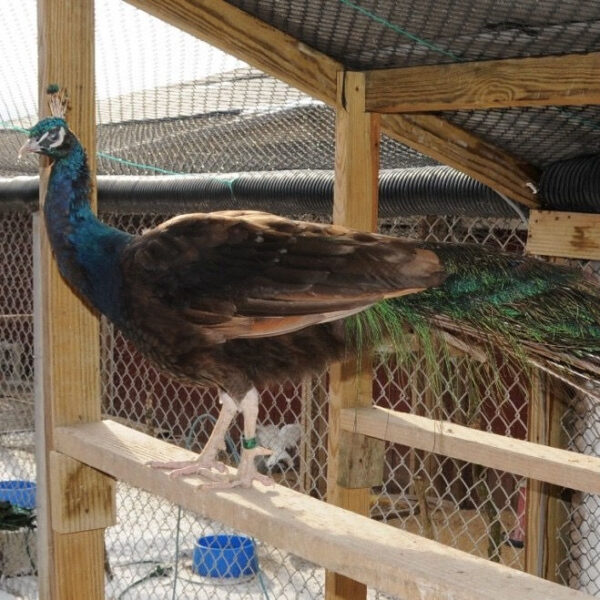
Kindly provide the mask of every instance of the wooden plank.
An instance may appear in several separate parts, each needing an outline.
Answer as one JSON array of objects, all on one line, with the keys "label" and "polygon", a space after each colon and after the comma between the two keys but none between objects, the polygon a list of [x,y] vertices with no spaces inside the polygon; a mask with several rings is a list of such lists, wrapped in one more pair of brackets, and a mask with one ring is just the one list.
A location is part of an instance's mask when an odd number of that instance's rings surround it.
[{"label": "wooden plank", "polygon": [[[366,231],[373,231],[377,228],[379,153],[380,128],[378,116],[364,112],[364,76],[359,73],[339,73],[337,78],[336,145],[333,219],[334,223]],[[369,515],[371,486],[381,483],[372,477],[383,477],[383,452],[382,443],[369,441],[362,436],[348,437],[340,428],[339,416],[342,408],[353,406],[370,406],[372,402],[372,358],[369,354],[343,364],[333,365],[330,370],[330,392],[327,479],[327,501],[365,515]],[[335,572],[326,572],[325,599],[337,600],[366,598],[366,586]]]},{"label": "wooden plank", "polygon": [[[126,0],[131,4],[201,39],[322,101],[331,106],[336,106],[337,73],[343,71],[343,65],[317,50],[308,47],[294,38],[236,8],[224,0]],[[414,116],[402,124],[385,115],[381,122],[382,132],[445,164],[449,165],[496,189],[511,199],[527,206],[538,206],[532,191],[527,188],[527,182],[537,183],[537,173],[534,169],[511,157],[508,153],[487,143],[434,115]],[[485,156],[479,157],[478,152],[483,152]]]},{"label": "wooden plank", "polygon": [[377,227],[380,124],[378,115],[366,113],[364,106],[364,76],[360,73],[338,73],[338,100],[336,108],[336,143],[333,221],[337,224],[365,231],[375,231]]},{"label": "wooden plank", "polygon": [[52,521],[53,529],[59,533],[73,533],[108,527],[116,524],[116,488],[114,480],[69,457],[53,451],[50,454],[50,482],[52,502]]},{"label": "wooden plank", "polygon": [[[528,479],[526,488],[525,561],[525,570],[529,573],[554,582],[568,581],[568,568],[567,551],[570,546],[569,531],[565,531],[565,524],[569,524],[570,520],[566,505],[561,500],[562,487],[533,479]],[[567,409],[567,390],[561,382],[552,381],[546,373],[536,373],[531,378],[527,428],[527,439],[532,442],[560,448],[567,444],[566,435],[562,426],[562,419]],[[559,572],[562,566],[563,573]]]},{"label": "wooden plank", "polygon": [[197,456],[191,452],[109,421],[58,428],[55,433],[57,450],[111,476],[164,498],[175,504],[260,539],[324,567],[355,578],[386,593],[410,600],[439,600],[446,597],[455,600],[503,600],[510,597],[532,600],[583,600],[589,597],[579,592],[548,582],[372,520],[277,485],[267,488],[259,484],[244,490],[199,490],[197,478],[172,479],[163,471],[145,466],[148,461],[188,460]]},{"label": "wooden plank", "polygon": [[549,211],[535,210],[530,213],[528,237],[526,248],[527,253],[538,255],[581,259],[600,260],[600,214],[595,214]]},{"label": "wooden plank", "polygon": [[566,487],[600,494],[600,458],[595,457],[478,430],[445,421],[437,421],[420,416],[377,407],[343,409],[340,415],[341,425],[343,429],[455,458]]},{"label": "wooden plank", "polygon": [[318,99],[334,105],[336,96],[336,73],[342,68],[338,62],[310,48],[294,38],[222,0],[125,0],[131,4],[176,27],[246,62]]},{"label": "wooden plank", "polygon": [[[381,484],[383,480],[384,460],[384,444],[379,440],[356,433],[347,431],[342,431],[340,436],[337,483],[340,487],[353,489],[362,488],[370,488]],[[368,396],[369,404],[373,401]]]},{"label": "wooden plank", "polygon": [[[104,598],[104,569],[98,569],[97,564],[104,565],[104,547],[103,530],[91,530],[75,533],[55,535],[54,542],[54,551],[56,564],[61,566],[54,575],[56,580],[54,598],[73,600]],[[85,590],[85,596],[79,594],[81,590]],[[85,586],[80,581],[85,577]],[[62,569],[62,565],[70,566]],[[78,595],[70,595],[74,592]]]},{"label": "wooden plank", "polygon": [[[43,440],[46,447],[37,453],[46,455],[42,465],[46,470],[40,477],[38,488],[39,501],[43,506],[38,523],[41,543],[40,553],[47,553],[40,567],[40,598],[58,600],[77,598],[100,600],[104,598],[103,530],[62,534],[54,531],[51,508],[53,501],[49,493],[50,466],[46,456],[54,448],[54,426],[100,419],[99,352],[98,320],[63,281],[54,262],[46,233],[41,226],[38,275],[35,279],[37,290],[36,322],[41,325],[35,334],[42,337],[35,345],[40,349],[41,383],[43,390],[43,405],[39,411],[38,423],[44,422]],[[70,124],[86,148],[95,150],[94,33],[94,0],[38,0],[39,57],[39,92],[41,117],[48,115],[46,88],[50,82],[66,88],[72,101],[72,109],[68,116]],[[40,195],[43,202],[49,171],[44,160],[40,176]],[[93,151],[89,156],[91,172],[95,172],[95,159]]]},{"label": "wooden plank", "polygon": [[381,116],[382,131],[391,137],[418,151],[452,167],[468,175],[510,198],[530,208],[539,207],[539,202],[534,192],[536,188],[539,175],[536,169],[516,159],[506,152],[468,132],[434,115],[418,114],[405,115],[387,114]]},{"label": "wooden plank", "polygon": [[366,109],[374,112],[395,113],[489,109],[534,106],[548,106],[600,104],[600,53],[519,58],[390,69],[374,70],[366,73]]}]

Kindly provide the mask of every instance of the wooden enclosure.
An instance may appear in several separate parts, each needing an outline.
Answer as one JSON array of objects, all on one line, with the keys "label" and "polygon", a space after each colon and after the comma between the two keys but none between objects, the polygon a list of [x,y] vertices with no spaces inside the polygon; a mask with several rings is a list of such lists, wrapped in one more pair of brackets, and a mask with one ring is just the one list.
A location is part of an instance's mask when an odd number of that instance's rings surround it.
[{"label": "wooden enclosure", "polygon": [[[380,479],[383,439],[520,474],[534,480],[600,493],[600,459],[549,447],[551,428],[538,427],[534,440],[520,441],[455,425],[371,407],[370,370],[356,375],[356,365],[335,365],[331,371],[331,392],[327,504],[279,486],[238,491],[198,491],[193,480],[172,480],[163,472],[145,467],[146,461],[186,457],[189,452],[100,418],[98,323],[59,277],[41,222],[36,250],[36,347],[38,382],[38,488],[40,492],[40,597],[44,600],[104,599],[103,533],[115,521],[114,479],[123,480],[328,568],[326,596],[329,600],[365,598],[367,585],[409,600],[468,600],[518,598],[549,600],[587,598],[583,594],[535,576],[548,575],[544,565],[529,558],[525,574],[367,519],[370,490]],[[382,131],[425,154],[462,171],[526,207],[536,207],[537,171],[501,150],[426,111],[461,108],[599,103],[598,55],[536,58],[495,61],[483,70],[469,63],[362,73],[344,71],[341,64],[220,0],[129,0],[133,4],[329,104],[336,108],[336,171],[334,221],[340,224],[371,231],[376,226],[379,137]],[[88,150],[93,171],[95,141],[93,0],[39,0],[40,46],[40,106],[45,110],[45,89],[51,81],[68,87],[74,109],[69,120]],[[600,259],[599,215],[572,216],[558,213],[532,212],[529,251],[535,254]],[[551,510],[548,489],[532,481],[537,506]],[[530,551],[550,554],[551,536],[541,533]],[[539,391],[537,402],[553,404],[552,393]],[[42,165],[42,182],[48,170]]]}]

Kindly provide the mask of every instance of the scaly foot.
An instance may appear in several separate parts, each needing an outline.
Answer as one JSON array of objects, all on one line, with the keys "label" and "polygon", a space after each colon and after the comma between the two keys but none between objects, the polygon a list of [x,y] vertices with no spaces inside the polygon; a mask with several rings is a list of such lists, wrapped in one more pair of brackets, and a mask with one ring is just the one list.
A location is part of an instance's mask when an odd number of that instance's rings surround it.
[{"label": "scaly foot", "polygon": [[247,488],[251,487],[253,481],[257,481],[266,486],[272,486],[274,482],[272,478],[258,472],[254,460],[256,456],[267,456],[271,454],[271,450],[258,446],[251,449],[243,449],[241,458],[236,475],[229,475],[218,479],[215,477],[213,482],[199,486],[204,489],[228,489],[238,487],[242,487]]},{"label": "scaly foot", "polygon": [[213,480],[217,480],[218,475],[210,471],[213,469],[219,472],[217,473],[223,474],[227,472],[227,468],[225,464],[219,461],[213,456],[201,454],[197,459],[185,461],[168,461],[164,462],[158,461],[151,461],[147,464],[152,468],[171,470],[169,477],[175,478],[188,475],[199,475]]}]

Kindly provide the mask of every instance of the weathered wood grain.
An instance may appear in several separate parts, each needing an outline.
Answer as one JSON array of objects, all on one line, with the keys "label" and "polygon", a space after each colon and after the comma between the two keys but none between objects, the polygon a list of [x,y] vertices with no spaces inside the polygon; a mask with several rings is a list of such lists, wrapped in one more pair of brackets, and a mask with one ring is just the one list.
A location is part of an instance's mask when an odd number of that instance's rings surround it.
[{"label": "weathered wood grain", "polygon": [[600,214],[593,214],[535,210],[530,213],[528,237],[526,248],[528,253],[537,255],[594,260],[600,260]]},{"label": "weathered wood grain", "polygon": [[408,413],[403,413],[378,407],[366,408],[347,408],[341,411],[340,418],[343,429],[419,449],[501,470],[566,487],[594,493],[600,493],[600,458],[491,433],[445,421],[439,421]]},{"label": "weathered wood grain", "polygon": [[[61,277],[54,261],[47,236],[41,223],[34,280],[36,288],[36,331],[37,366],[41,369],[42,402],[38,403],[36,421],[44,427],[36,430],[40,440],[38,447],[38,528],[40,543],[39,586],[41,599],[63,600],[72,599],[100,600],[104,598],[103,529],[63,534],[54,531],[50,507],[53,503],[49,491],[49,452],[54,449],[54,428],[58,425],[100,420],[99,329],[97,318],[73,293]],[[46,88],[51,82],[67,89],[73,106],[67,118],[87,150],[91,171],[94,175],[96,141],[94,69],[94,0],[39,0],[38,6],[39,40],[39,90],[41,117],[48,114]],[[43,202],[49,170],[42,168],[40,179],[40,195]]]},{"label": "weathered wood grain", "polygon": [[524,205],[533,208],[539,205],[537,198],[532,187],[536,188],[539,175],[536,169],[516,159],[506,152],[474,135],[434,115],[422,114],[399,115],[393,114],[381,115],[382,129],[386,134],[418,151],[459,170]]},{"label": "weathered wood grain", "polygon": [[378,70],[366,71],[366,110],[389,113],[423,112],[449,110],[469,110],[537,106],[583,105],[600,103],[600,53],[595,53],[521,58]]},{"label": "weathered wood grain", "polygon": [[191,452],[109,421],[58,428],[55,434],[57,450],[129,484],[165,498],[175,504],[252,536],[331,570],[356,579],[385,593],[408,600],[504,600],[508,598],[526,598],[530,600],[590,600],[587,595],[460,551],[395,528],[280,486],[267,487],[257,484],[247,490],[198,490],[198,480],[193,478],[172,479],[164,471],[146,467],[147,461],[188,460],[197,456]]}]

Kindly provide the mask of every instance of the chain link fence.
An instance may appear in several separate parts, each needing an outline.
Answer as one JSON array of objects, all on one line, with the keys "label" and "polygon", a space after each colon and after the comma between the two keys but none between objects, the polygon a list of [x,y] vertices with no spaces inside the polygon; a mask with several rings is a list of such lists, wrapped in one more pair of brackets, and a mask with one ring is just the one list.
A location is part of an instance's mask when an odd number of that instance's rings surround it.
[{"label": "chain link fence", "polygon": [[[256,540],[253,549],[258,555],[258,574],[236,577],[226,586],[226,578],[203,577],[197,573],[201,566],[196,543],[199,537],[234,533],[125,483],[118,483],[118,524],[106,531],[107,598],[320,598],[324,589],[324,569]],[[523,529],[524,489],[518,476],[390,443],[386,445],[383,485],[372,490],[371,517],[515,568],[524,568]],[[530,386],[524,373],[508,361],[492,369],[473,355],[455,354],[442,379],[442,394],[435,394],[427,383],[425,359],[417,350],[412,364],[400,364],[385,354],[376,355],[373,382],[375,405],[451,421],[474,428],[526,439]],[[0,289],[0,366],[0,480],[35,480],[33,409],[33,384],[31,216],[26,213],[0,213],[2,278]],[[158,374],[109,323],[101,321],[101,372],[104,415],[154,436],[198,451],[208,439],[218,408],[216,391],[186,386]],[[314,379],[286,383],[261,391],[258,437],[275,452],[260,467],[279,483],[322,500],[326,494],[328,377],[324,374]],[[486,244],[512,251],[522,251],[527,230],[521,221],[456,217],[416,217],[381,222],[382,232],[422,239]],[[596,566],[595,520],[599,514],[596,496],[577,494],[565,501],[567,537],[558,571],[567,585],[600,595]],[[1,535],[0,556],[0,588],[26,598],[36,598],[35,559],[28,536]],[[590,453],[596,452],[598,408],[582,397],[562,419],[573,450]],[[165,219],[166,215],[103,215],[104,220],[128,231],[140,231]],[[241,420],[230,429],[225,460],[235,466],[240,446]],[[244,569],[245,553],[239,554],[226,567]],[[371,597],[384,597],[370,590]]]},{"label": "chain link fence", "polygon": [[[334,113],[329,107],[121,2],[97,0],[98,165],[100,174],[131,175],[202,173],[228,178],[239,172],[332,169],[334,162]],[[341,61],[349,69],[370,69],[598,50],[600,46],[600,5],[568,1],[404,2],[385,0],[324,2],[234,0],[235,5]],[[107,597],[113,600],[181,598],[322,598],[325,576],[321,568],[255,540],[249,552],[239,547],[224,569],[240,568],[231,584],[224,577],[202,577],[196,544],[199,537],[234,533],[125,483],[117,484],[118,524],[106,531]],[[384,483],[372,491],[371,517],[518,569],[524,567],[523,533],[525,490],[520,477],[395,444],[386,444]],[[522,439],[527,438],[531,387],[524,372],[507,360],[492,368],[472,355],[456,354],[442,377],[440,394],[427,385],[426,361],[417,347],[411,364],[400,364],[385,354],[375,356],[373,394],[375,404]],[[32,235],[31,214],[0,211],[0,481],[34,481]],[[103,319],[100,338],[103,415],[197,452],[205,444],[218,411],[217,392],[182,385],[159,374]],[[291,382],[262,391],[258,437],[275,452],[260,466],[281,484],[323,500],[326,494],[328,381],[325,374],[315,379]],[[446,112],[441,116],[539,167],[600,148],[599,107],[586,106]],[[11,24],[0,38],[3,59],[0,98],[0,175],[37,175],[37,160],[29,156],[17,164],[16,152],[37,111],[35,0],[5,0],[5,22]],[[600,503],[597,496],[564,490],[560,497],[559,548],[555,577],[562,583],[600,597]],[[435,241],[485,244],[509,251],[523,252],[527,224],[518,220],[453,217],[412,217],[381,222],[382,232]],[[35,543],[29,531],[6,531],[0,526],[0,589],[26,599],[36,598]],[[561,421],[565,447],[588,454],[600,454],[600,410],[587,398],[579,395],[566,404]],[[438,163],[384,136],[381,147],[381,169],[432,165]],[[134,233],[167,219],[166,214],[103,214],[104,220]],[[225,460],[235,465],[239,452],[240,420],[231,427]],[[241,565],[256,550],[258,572],[253,564]],[[212,548],[216,557],[232,549]],[[587,271],[598,272],[597,265],[585,264]],[[370,598],[384,597],[370,589]]]}]

